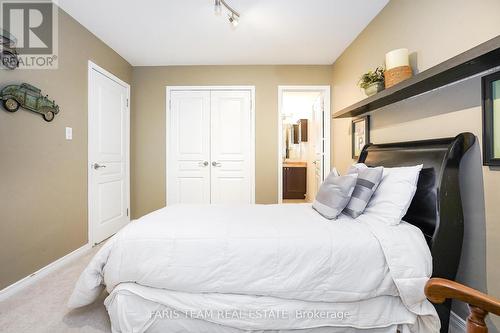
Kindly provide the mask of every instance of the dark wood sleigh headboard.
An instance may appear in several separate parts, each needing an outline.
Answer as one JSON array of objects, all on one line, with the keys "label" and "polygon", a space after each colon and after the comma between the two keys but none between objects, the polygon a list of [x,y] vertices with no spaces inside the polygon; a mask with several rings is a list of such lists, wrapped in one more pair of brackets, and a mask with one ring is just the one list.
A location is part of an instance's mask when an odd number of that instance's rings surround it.
[{"label": "dark wood sleigh headboard", "polygon": [[[462,158],[475,141],[475,136],[470,133],[463,133],[453,138],[435,139],[431,140],[381,144],[370,144],[365,146],[360,155],[359,161],[370,166],[383,166],[387,167],[408,166],[423,164],[423,169],[420,174],[416,193],[404,220],[416,226],[421,229],[430,247],[433,258],[433,276],[454,280],[459,266],[463,237],[464,226],[462,204],[459,183],[459,166]],[[442,332],[448,332],[448,328],[451,304],[447,302],[436,306],[442,325]]]}]

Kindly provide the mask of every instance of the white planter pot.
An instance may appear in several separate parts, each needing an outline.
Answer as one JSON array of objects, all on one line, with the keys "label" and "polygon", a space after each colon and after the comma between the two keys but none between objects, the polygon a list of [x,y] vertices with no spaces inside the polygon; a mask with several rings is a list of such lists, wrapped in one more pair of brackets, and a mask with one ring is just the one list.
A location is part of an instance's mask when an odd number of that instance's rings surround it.
[{"label": "white planter pot", "polygon": [[371,96],[383,90],[384,89],[384,85],[383,82],[378,82],[370,85],[364,89],[365,93],[367,96]]}]

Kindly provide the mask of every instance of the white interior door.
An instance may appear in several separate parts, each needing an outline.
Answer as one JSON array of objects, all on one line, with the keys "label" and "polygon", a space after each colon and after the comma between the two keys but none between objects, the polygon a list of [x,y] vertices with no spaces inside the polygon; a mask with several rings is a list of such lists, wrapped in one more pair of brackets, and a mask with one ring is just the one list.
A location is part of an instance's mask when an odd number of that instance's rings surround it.
[{"label": "white interior door", "polygon": [[167,169],[168,173],[167,182],[167,204],[188,203],[210,203],[210,91],[172,91],[170,97],[170,107],[168,135],[168,161]]},{"label": "white interior door", "polygon": [[251,91],[211,91],[211,202],[218,204],[239,203],[252,203],[252,178],[251,174],[252,166],[251,150],[252,128],[251,105]]},{"label": "white interior door", "polygon": [[325,173],[325,131],[323,124],[324,124],[324,99],[321,95],[316,101],[313,106],[313,124],[314,145],[312,148],[315,153],[315,159],[313,163],[314,167],[315,182],[314,186],[315,186],[311,199],[313,200],[322,182],[326,176]]},{"label": "white interior door", "polygon": [[130,221],[129,214],[129,111],[128,103],[129,95],[129,86],[119,80],[103,70],[99,70],[94,66],[89,66],[89,124],[88,128],[89,142],[89,222],[91,243],[95,244],[99,243],[111,236]]}]

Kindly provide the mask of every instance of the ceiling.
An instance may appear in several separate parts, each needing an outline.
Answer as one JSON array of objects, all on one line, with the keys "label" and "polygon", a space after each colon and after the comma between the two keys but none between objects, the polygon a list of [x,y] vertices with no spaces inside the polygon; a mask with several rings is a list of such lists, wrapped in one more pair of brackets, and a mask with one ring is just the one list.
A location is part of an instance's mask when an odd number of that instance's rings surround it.
[{"label": "ceiling", "polygon": [[225,15],[219,16],[214,15],[214,0],[59,0],[59,5],[78,21],[122,56],[134,66],[181,65],[300,64],[332,64],[342,52],[380,11],[390,0],[225,0],[241,14],[240,24],[235,29],[230,25]]}]

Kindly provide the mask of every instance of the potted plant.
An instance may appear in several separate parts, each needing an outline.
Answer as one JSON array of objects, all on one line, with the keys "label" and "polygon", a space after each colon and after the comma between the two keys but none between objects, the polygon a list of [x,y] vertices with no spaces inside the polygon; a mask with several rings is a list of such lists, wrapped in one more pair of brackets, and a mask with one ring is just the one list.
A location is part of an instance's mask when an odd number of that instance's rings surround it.
[{"label": "potted plant", "polygon": [[369,71],[361,76],[358,84],[360,88],[364,89],[366,95],[369,96],[373,95],[379,92],[384,89],[384,73],[385,71],[383,67],[378,67],[373,71]]}]

